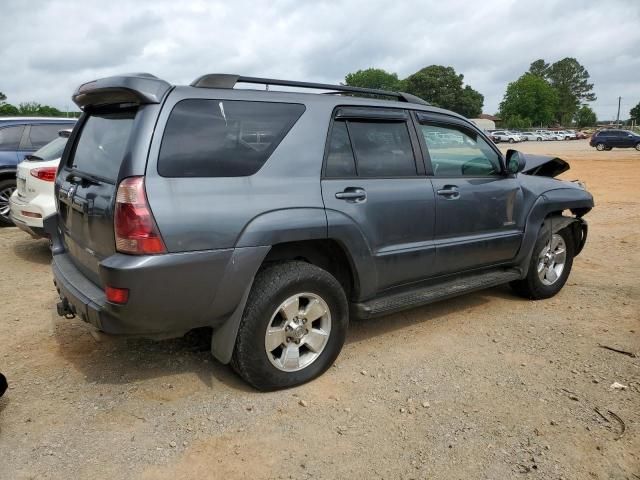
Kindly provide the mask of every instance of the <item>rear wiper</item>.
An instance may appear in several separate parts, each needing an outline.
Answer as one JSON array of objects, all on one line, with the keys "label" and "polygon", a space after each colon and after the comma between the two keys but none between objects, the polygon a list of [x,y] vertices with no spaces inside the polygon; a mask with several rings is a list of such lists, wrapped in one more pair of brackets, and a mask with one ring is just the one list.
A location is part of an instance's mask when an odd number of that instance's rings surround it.
[{"label": "rear wiper", "polygon": [[30,154],[25,156],[25,160],[30,161],[43,161],[43,158],[40,157],[36,155]]},{"label": "rear wiper", "polygon": [[80,183],[97,185],[101,185],[101,181],[95,177],[91,175],[86,173],[76,172],[72,172],[67,175],[66,180],[72,183],[79,183],[78,180],[80,180]]}]

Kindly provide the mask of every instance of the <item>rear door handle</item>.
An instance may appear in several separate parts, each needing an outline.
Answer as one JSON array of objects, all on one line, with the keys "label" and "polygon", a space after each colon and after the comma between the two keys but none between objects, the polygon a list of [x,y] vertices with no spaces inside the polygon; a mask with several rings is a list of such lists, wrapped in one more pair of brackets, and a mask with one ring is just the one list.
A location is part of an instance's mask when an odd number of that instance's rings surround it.
[{"label": "rear door handle", "polygon": [[437,190],[437,194],[446,198],[451,199],[456,199],[460,197],[460,193],[458,187],[454,185],[446,185],[441,189]]},{"label": "rear door handle", "polygon": [[348,187],[344,191],[335,193],[335,198],[342,200],[346,200],[352,202],[362,202],[366,200],[366,193],[364,189],[356,187]]}]

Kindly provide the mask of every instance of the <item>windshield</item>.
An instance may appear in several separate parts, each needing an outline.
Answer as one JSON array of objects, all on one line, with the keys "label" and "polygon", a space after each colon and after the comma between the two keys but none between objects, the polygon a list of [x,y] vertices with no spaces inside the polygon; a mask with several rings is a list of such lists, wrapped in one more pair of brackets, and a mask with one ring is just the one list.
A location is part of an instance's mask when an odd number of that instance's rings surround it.
[{"label": "windshield", "polygon": [[58,159],[61,157],[68,139],[67,137],[62,137],[60,136],[58,137],[42,147],[30,156],[36,158],[31,158],[31,160],[40,161],[46,161]]}]

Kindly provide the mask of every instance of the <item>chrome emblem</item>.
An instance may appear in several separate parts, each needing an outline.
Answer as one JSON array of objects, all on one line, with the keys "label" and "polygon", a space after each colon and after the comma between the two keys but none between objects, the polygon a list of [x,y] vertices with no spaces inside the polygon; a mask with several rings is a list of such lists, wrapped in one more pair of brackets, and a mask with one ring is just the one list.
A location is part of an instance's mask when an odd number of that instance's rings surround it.
[{"label": "chrome emblem", "polygon": [[77,186],[72,184],[67,192],[67,198],[70,199],[73,197],[77,188]]}]

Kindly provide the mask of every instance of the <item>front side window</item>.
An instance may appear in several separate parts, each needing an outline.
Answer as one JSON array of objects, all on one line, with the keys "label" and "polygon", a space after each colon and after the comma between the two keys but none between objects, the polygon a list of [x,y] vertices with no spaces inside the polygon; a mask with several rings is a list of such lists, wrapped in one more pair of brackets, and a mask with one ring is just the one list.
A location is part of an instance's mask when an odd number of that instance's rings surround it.
[{"label": "front side window", "polygon": [[305,110],[304,105],[296,104],[245,101],[187,99],[177,103],[169,116],[162,141],[158,162],[158,172],[164,177],[233,177],[253,175],[260,169]]},{"label": "front side window", "polygon": [[390,177],[413,176],[417,175],[415,160],[407,126],[405,122],[365,121],[349,121],[347,124],[356,159],[357,173],[359,177]]},{"label": "front side window", "polygon": [[437,125],[423,122],[420,127],[428,149],[435,177],[462,176],[487,176],[500,174],[502,170],[499,156],[480,135],[472,130],[452,125]]},{"label": "front side window", "polygon": [[20,125],[21,126],[13,126],[2,128],[0,128],[0,151],[11,151],[18,150],[21,138],[24,130],[24,126]]}]

